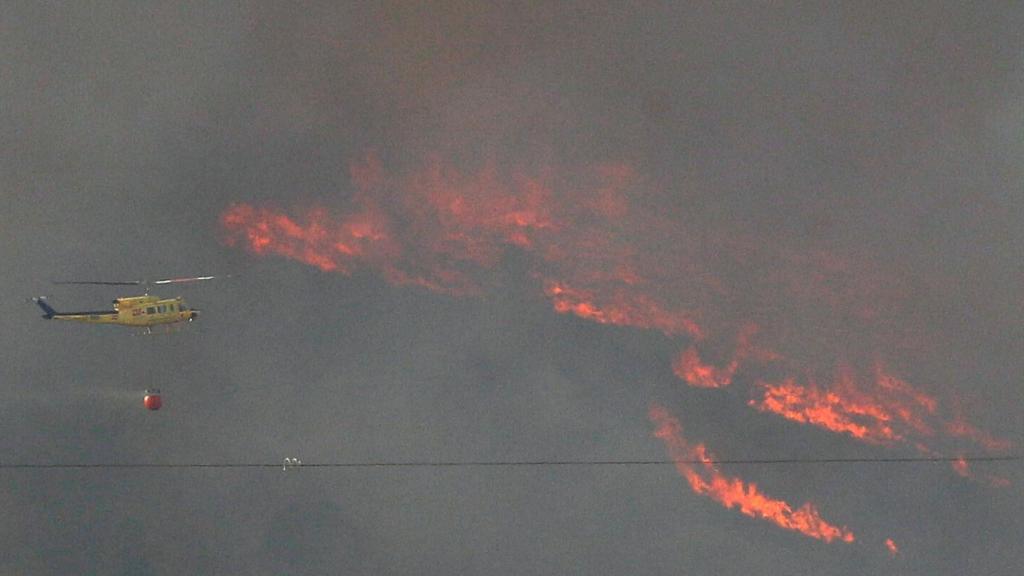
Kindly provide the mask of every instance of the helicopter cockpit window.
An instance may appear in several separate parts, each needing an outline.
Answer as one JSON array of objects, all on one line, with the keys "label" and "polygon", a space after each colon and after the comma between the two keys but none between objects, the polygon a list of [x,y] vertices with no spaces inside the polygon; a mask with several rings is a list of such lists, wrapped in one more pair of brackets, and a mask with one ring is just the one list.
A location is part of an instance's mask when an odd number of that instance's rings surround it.
[{"label": "helicopter cockpit window", "polygon": [[146,312],[148,314],[154,314],[156,311],[157,310],[153,307],[147,307]]}]

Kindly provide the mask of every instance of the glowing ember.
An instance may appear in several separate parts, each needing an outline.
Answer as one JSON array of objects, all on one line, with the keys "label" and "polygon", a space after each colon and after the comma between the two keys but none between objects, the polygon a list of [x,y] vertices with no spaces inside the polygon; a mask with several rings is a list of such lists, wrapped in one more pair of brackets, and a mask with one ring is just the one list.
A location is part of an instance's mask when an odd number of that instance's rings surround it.
[{"label": "glowing ember", "polygon": [[[710,462],[713,458],[708,454],[703,445],[691,445],[683,438],[681,424],[662,407],[652,405],[649,415],[656,428],[654,435],[664,441],[669,455],[676,463],[677,470],[689,483],[694,492],[705,495],[728,508],[736,508],[747,516],[765,519],[783,528],[796,531],[807,536],[829,542],[837,539],[846,542],[853,542],[855,538],[853,533],[844,527],[837,527],[823,520],[814,504],[808,503],[794,510],[787,502],[771,498],[761,493],[755,484],[721,474]],[[700,460],[703,464],[691,464]]]},{"label": "glowing ember", "polygon": [[1006,488],[1011,486],[1011,481],[1005,477],[995,476],[989,476],[988,479],[989,485],[995,488]]},{"label": "glowing ember", "polygon": [[899,553],[899,549],[895,543],[892,539],[885,539],[885,546],[889,552],[890,556],[895,557]]},{"label": "glowing ember", "polygon": [[957,474],[963,477],[970,477],[969,467],[967,462],[965,458],[962,456],[952,463],[952,467]]},{"label": "glowing ember", "polygon": [[952,462],[952,468],[959,476],[979,481],[983,481],[993,488],[1005,488],[1010,486],[1011,482],[1006,478],[1000,476],[983,474],[979,476],[974,473],[970,466],[967,457],[961,456]]}]

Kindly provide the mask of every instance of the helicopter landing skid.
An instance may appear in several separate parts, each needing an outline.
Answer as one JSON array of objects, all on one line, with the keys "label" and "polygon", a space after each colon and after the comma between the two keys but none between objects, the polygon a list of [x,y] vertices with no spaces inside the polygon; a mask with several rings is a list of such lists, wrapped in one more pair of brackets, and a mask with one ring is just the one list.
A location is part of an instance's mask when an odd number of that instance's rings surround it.
[{"label": "helicopter landing skid", "polygon": [[163,324],[165,325],[151,326],[147,326],[141,331],[135,333],[134,335],[141,336],[149,336],[175,333],[181,330],[182,326],[179,324]]}]

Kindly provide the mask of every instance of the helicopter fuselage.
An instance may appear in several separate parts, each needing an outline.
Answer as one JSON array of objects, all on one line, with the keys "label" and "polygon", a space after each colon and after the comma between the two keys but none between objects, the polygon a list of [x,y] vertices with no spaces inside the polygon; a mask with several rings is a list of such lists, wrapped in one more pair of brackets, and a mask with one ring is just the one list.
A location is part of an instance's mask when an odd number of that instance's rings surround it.
[{"label": "helicopter fuselage", "polygon": [[46,319],[63,320],[99,324],[112,324],[136,327],[150,327],[165,324],[170,324],[192,320],[198,317],[199,312],[189,308],[181,297],[163,299],[157,296],[146,295],[140,296],[118,298],[114,300],[112,310],[64,312],[59,312],[54,309],[41,297],[34,300],[44,310]]}]

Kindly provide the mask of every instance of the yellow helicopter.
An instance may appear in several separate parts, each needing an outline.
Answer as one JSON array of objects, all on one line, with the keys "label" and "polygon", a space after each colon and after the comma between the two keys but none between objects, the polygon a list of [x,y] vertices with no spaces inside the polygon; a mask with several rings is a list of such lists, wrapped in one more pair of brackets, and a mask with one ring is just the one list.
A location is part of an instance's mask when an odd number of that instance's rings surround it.
[{"label": "yellow helicopter", "polygon": [[[151,333],[152,327],[193,321],[199,317],[200,310],[189,307],[182,297],[162,298],[149,294],[147,288],[145,296],[120,297],[113,300],[113,310],[60,312],[51,307],[44,296],[31,299],[44,311],[42,318],[100,324],[112,324],[146,329],[146,333]],[[67,285],[103,285],[112,286],[135,285],[161,285],[187,283],[211,280],[216,276],[198,276],[196,277],[167,279],[152,281],[58,281],[53,283]]]}]

